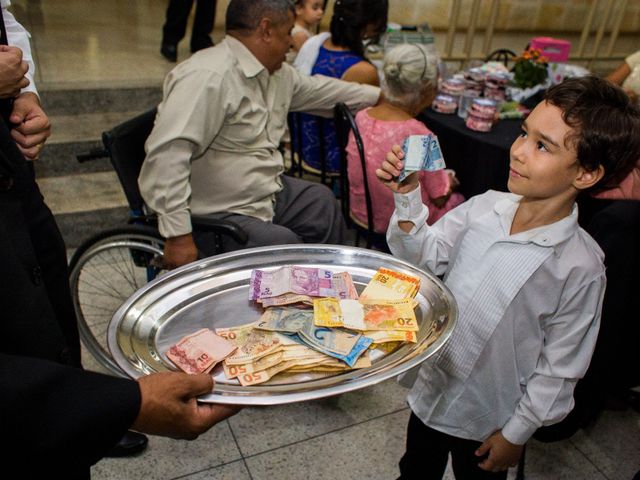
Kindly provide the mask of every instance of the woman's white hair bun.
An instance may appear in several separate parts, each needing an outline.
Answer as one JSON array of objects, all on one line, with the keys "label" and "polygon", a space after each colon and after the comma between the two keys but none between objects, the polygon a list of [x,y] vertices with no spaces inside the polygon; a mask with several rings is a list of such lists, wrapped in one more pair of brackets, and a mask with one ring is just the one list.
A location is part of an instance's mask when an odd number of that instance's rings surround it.
[{"label": "woman's white hair bun", "polygon": [[400,76],[401,70],[401,65],[397,63],[389,63],[384,66],[384,70],[385,76],[389,77],[390,78],[397,78]]}]

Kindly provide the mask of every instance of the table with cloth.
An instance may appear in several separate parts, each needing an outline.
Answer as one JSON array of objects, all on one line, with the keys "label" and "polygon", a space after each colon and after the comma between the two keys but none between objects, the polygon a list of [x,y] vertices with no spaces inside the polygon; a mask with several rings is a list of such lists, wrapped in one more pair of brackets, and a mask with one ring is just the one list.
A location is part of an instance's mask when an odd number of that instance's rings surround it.
[{"label": "table with cloth", "polygon": [[439,113],[429,108],[420,113],[418,117],[426,126],[438,136],[440,144],[447,167],[454,170],[461,184],[459,190],[467,199],[490,189],[506,191],[507,186],[509,163],[509,149],[521,130],[521,120],[501,120],[495,124],[490,132],[476,132],[466,127],[464,120],[456,115]]}]

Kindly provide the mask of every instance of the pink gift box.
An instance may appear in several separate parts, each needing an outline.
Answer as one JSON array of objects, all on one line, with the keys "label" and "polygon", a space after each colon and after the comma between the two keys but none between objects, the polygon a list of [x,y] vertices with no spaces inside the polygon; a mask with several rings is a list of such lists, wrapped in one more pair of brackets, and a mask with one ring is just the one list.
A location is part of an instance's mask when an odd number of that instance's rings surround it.
[{"label": "pink gift box", "polygon": [[548,37],[536,37],[531,40],[530,44],[530,48],[540,50],[542,55],[548,58],[550,62],[556,62],[563,63],[567,61],[568,59],[571,46],[571,42],[565,40]]}]

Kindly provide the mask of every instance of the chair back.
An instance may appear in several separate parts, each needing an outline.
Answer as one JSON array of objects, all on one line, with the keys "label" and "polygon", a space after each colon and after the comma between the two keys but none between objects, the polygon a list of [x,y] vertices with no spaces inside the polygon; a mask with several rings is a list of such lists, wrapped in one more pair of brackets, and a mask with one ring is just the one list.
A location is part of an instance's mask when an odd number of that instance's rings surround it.
[{"label": "chair back", "polygon": [[508,66],[509,61],[513,60],[517,56],[516,53],[509,49],[497,49],[492,52],[485,58],[485,62],[492,61],[502,62],[505,66]]},{"label": "chair back", "polygon": [[144,203],[138,187],[138,178],[145,156],[144,144],[153,127],[157,109],[155,107],[130,119],[103,133],[102,138],[104,146],[108,152],[112,165],[118,176],[131,210],[137,214],[142,214]]},{"label": "chair back", "polygon": [[353,133],[356,146],[362,170],[365,199],[367,222],[366,228],[367,232],[367,248],[371,247],[375,233],[373,227],[373,223],[372,202],[369,188],[365,152],[363,142],[354,117],[348,107],[343,103],[338,103],[334,108],[334,117],[338,142],[340,148],[341,158],[341,193],[342,209],[344,217],[348,223],[351,223],[347,157],[346,149],[349,138],[349,132]]}]

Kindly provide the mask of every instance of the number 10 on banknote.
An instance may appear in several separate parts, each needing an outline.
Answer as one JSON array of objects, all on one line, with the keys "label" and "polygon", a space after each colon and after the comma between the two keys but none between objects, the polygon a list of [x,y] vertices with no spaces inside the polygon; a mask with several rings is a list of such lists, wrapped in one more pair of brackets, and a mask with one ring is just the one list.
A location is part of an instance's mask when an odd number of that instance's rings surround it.
[{"label": "number 10 on banknote", "polygon": [[446,167],[438,140],[435,135],[427,134],[429,135],[412,135],[406,138],[403,143],[402,148],[405,155],[404,160],[404,167],[397,179],[398,183],[401,182],[410,174],[417,171],[435,171],[444,169]]}]

